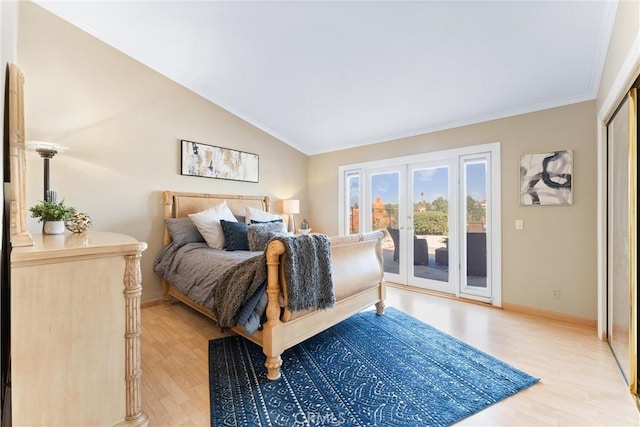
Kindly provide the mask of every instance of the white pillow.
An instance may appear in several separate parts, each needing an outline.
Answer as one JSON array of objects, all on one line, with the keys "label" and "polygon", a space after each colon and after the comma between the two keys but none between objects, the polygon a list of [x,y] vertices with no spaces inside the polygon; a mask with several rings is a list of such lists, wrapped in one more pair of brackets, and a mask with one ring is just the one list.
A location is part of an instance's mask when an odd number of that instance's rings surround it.
[{"label": "white pillow", "polygon": [[263,210],[258,209],[249,207],[246,207],[245,210],[246,215],[245,216],[245,221],[247,224],[251,224],[251,220],[263,222],[267,222],[277,220],[282,220],[282,217],[278,215],[272,214]]},{"label": "white pillow", "polygon": [[237,222],[237,221],[224,201],[223,203],[201,212],[194,214],[189,214],[190,218],[197,228],[200,233],[211,248],[218,249],[224,249],[225,243],[223,231],[220,222],[221,219],[232,222]]},{"label": "white pillow", "polygon": [[228,206],[226,202],[227,201],[223,201],[221,205],[217,206],[217,211],[220,216],[220,219],[227,221],[233,222],[237,222],[237,220]]}]

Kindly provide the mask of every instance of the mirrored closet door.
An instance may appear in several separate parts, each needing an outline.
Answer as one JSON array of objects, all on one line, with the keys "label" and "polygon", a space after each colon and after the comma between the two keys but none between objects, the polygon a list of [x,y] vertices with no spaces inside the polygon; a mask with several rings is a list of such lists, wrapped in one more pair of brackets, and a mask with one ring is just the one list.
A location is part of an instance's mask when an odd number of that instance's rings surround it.
[{"label": "mirrored closet door", "polygon": [[637,108],[637,89],[633,87],[625,97],[607,125],[607,340],[624,377],[632,393],[637,396],[638,392],[638,367],[637,346],[638,339],[637,316],[638,295],[637,288],[636,257],[636,242],[637,204],[636,200],[637,166],[636,154],[638,113]]}]

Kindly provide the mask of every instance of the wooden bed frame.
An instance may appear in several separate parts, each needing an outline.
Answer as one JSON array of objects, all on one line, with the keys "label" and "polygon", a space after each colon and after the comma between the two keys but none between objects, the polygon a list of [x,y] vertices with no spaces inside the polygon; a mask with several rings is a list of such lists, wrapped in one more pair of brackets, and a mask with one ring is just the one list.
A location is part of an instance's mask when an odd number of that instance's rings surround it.
[{"label": "wooden bed frame", "polygon": [[[281,241],[272,241],[266,250],[268,302],[266,312],[266,321],[261,329],[252,335],[247,335],[242,327],[231,328],[237,333],[261,346],[266,357],[267,379],[274,380],[279,378],[282,362],[281,355],[285,350],[330,327],[360,311],[375,304],[377,315],[383,314],[385,293],[383,278],[381,243],[382,231],[336,237],[331,238],[332,256],[332,270],[337,303],[332,309],[301,312],[291,312],[286,309],[286,288],[281,261],[285,248]],[[176,218],[203,211],[224,199],[235,216],[244,216],[246,206],[269,211],[269,198],[260,196],[225,195],[163,191],[165,218]],[[210,318],[216,320],[210,309],[199,305],[190,300],[170,283],[163,279],[163,297],[165,304],[170,305],[175,299],[189,306]],[[165,226],[164,243],[168,244],[171,240]]]}]

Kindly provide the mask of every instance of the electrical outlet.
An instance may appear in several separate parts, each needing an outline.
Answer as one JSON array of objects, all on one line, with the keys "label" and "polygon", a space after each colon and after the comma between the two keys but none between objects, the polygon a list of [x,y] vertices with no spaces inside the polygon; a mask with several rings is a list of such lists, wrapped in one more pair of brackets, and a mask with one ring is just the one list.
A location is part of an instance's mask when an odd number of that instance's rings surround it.
[{"label": "electrical outlet", "polygon": [[552,289],[552,298],[555,299],[560,299],[560,289]]}]

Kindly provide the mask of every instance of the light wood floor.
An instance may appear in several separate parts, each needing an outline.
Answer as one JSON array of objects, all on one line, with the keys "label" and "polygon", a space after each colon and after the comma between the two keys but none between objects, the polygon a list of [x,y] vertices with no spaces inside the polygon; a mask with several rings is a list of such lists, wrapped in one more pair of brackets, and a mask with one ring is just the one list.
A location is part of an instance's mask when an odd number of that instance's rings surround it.
[{"label": "light wood floor", "polygon": [[[500,359],[534,376],[541,378],[541,382],[460,422],[459,425],[504,426],[522,425],[535,426],[559,425],[568,426],[640,426],[639,414],[607,345],[597,339],[594,329],[489,307],[388,287],[386,305],[395,307]],[[221,336],[218,327],[206,318],[178,303],[170,308],[159,305],[142,309],[142,378],[143,408],[149,417],[149,426],[209,426],[208,341]]]}]

